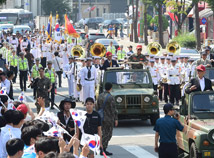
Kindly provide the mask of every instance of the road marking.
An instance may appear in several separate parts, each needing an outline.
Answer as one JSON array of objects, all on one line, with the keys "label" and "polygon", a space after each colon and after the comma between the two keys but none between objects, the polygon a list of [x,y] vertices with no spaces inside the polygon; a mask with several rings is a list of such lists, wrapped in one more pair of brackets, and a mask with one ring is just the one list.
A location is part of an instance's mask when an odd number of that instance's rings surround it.
[{"label": "road marking", "polygon": [[156,135],[154,134],[148,134],[144,135],[125,135],[117,136],[113,136],[113,138],[117,138],[128,137],[154,137]]},{"label": "road marking", "polygon": [[156,156],[152,154],[140,147],[135,145],[136,146],[121,146],[122,148],[134,155],[138,158],[143,158],[141,157],[150,158],[158,158]]}]

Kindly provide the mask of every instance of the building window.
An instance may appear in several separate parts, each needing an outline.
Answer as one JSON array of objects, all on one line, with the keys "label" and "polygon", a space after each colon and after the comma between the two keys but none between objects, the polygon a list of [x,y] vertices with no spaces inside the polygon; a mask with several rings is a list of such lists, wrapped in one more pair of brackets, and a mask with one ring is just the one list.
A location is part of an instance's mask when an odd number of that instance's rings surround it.
[{"label": "building window", "polygon": [[106,13],[106,8],[103,8],[103,13]]},{"label": "building window", "polygon": [[99,17],[99,8],[96,8],[96,16]]}]

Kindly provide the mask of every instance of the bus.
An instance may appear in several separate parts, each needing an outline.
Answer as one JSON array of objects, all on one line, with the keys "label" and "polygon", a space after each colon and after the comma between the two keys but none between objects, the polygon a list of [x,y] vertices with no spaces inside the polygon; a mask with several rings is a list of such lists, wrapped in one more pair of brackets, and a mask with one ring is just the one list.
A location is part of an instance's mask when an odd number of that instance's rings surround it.
[{"label": "bus", "polygon": [[23,25],[28,25],[32,30],[34,27],[33,13],[28,11],[29,10],[19,9],[3,9],[1,10],[0,11],[0,24],[6,24]]}]

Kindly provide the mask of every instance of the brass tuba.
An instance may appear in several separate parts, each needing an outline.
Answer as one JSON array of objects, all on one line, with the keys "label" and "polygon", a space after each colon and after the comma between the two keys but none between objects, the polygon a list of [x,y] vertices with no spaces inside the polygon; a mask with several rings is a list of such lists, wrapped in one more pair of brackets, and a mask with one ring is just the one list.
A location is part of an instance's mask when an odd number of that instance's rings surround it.
[{"label": "brass tuba", "polygon": [[92,56],[96,56],[103,57],[106,53],[106,49],[104,45],[99,43],[96,43],[92,45],[90,49],[90,51],[92,55]]},{"label": "brass tuba", "polygon": [[157,42],[151,42],[153,43],[149,43],[149,45],[147,47],[148,53],[152,55],[157,55],[161,52],[162,46]]},{"label": "brass tuba", "polygon": [[72,47],[71,51],[71,55],[74,56],[78,56],[80,58],[84,58],[85,56],[85,52],[83,48],[79,45],[76,45]]},{"label": "brass tuba", "polygon": [[175,55],[179,55],[181,50],[181,48],[179,44],[175,41],[172,41],[168,43],[166,47],[167,51],[174,54]]}]

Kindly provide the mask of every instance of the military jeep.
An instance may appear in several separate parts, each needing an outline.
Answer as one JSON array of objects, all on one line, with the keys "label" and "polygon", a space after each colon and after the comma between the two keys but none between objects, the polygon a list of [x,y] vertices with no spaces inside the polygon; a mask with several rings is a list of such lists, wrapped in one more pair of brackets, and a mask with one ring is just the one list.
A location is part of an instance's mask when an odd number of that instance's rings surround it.
[{"label": "military jeep", "polygon": [[144,119],[142,120],[150,119],[152,125],[154,125],[156,121],[159,117],[159,104],[157,96],[154,91],[153,88],[152,79],[149,71],[148,70],[140,69],[131,69],[127,70],[117,69],[112,69],[105,71],[103,75],[103,81],[100,80],[100,87],[98,88],[97,95],[105,91],[105,82],[109,82],[113,84],[112,92],[111,93],[115,98],[116,105],[118,112],[118,119]]},{"label": "military jeep", "polygon": [[187,129],[187,133],[179,132],[177,132],[177,140],[178,146],[180,150],[178,151],[183,151],[186,153],[188,153],[190,158],[208,158],[214,157],[214,92],[212,91],[208,91],[206,92],[193,92],[188,95],[187,93],[186,95],[183,103],[180,107],[180,119],[181,121]]}]

